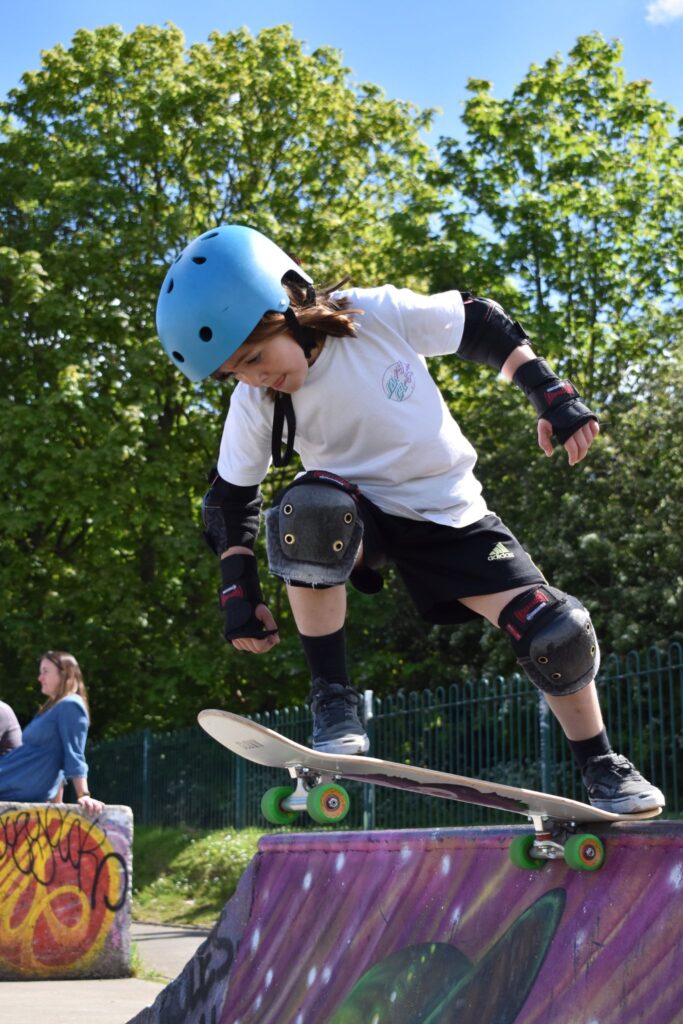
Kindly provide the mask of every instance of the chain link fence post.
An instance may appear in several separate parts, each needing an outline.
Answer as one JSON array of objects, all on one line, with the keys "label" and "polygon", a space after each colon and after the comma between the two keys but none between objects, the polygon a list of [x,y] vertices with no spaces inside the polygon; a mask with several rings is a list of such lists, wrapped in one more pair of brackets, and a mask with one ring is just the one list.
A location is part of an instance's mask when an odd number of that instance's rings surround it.
[{"label": "chain link fence post", "polygon": [[[369,831],[375,829],[375,787],[368,784],[363,784],[363,831]],[[374,691],[366,689],[363,694],[363,720],[370,743],[370,750],[374,750]]]},{"label": "chain link fence post", "polygon": [[551,735],[550,708],[542,692],[538,691],[538,718],[539,738],[541,791],[549,794],[555,791],[552,788],[551,745]]}]

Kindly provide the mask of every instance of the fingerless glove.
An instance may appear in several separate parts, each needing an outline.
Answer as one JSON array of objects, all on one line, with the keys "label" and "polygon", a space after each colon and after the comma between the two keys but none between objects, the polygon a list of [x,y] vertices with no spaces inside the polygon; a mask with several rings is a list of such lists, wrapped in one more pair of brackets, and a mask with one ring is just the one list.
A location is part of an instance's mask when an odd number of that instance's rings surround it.
[{"label": "fingerless glove", "polygon": [[224,636],[228,642],[243,638],[263,639],[276,630],[266,630],[255,614],[256,607],[263,602],[255,557],[243,554],[234,554],[221,559],[220,564],[222,581],[219,590],[219,601],[225,617]]},{"label": "fingerless glove", "polygon": [[551,369],[545,360],[539,358],[523,363],[513,377],[513,382],[522,390],[538,413],[540,418],[546,419],[553,428],[553,434],[559,443],[563,444],[581,427],[591,420],[598,420],[597,416],[584,404],[573,384],[568,380],[559,378]]}]

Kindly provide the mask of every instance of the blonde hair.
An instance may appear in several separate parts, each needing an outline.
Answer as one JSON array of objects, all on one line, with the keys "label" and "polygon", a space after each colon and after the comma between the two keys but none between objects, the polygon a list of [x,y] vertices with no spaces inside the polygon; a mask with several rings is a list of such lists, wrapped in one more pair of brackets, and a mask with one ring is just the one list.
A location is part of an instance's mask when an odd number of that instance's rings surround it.
[{"label": "blonde hair", "polygon": [[60,682],[56,695],[47,699],[40,709],[38,713],[41,714],[53,707],[58,701],[71,694],[75,694],[82,698],[89,719],[90,713],[87,692],[80,667],[75,657],[66,651],[54,650],[49,650],[41,656],[40,661],[46,659],[56,666],[60,675]]}]

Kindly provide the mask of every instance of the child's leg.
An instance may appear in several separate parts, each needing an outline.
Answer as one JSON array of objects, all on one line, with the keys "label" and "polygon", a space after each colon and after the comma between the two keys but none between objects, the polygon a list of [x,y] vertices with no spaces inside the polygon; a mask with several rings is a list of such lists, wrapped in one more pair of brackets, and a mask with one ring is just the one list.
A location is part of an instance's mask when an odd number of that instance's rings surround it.
[{"label": "child's leg", "polygon": [[343,627],[345,622],[347,602],[345,584],[324,589],[287,586],[287,595],[299,634],[316,637],[326,635],[337,631]]},{"label": "child's leg", "polygon": [[[605,729],[594,679],[587,686],[573,694],[558,697],[544,694],[547,703],[560,724],[569,741],[585,741],[597,736]],[[514,597],[528,590],[527,586],[495,594],[461,598],[461,603],[481,615],[497,627],[501,612]]]},{"label": "child's leg", "polygon": [[569,741],[585,741],[595,736],[603,730],[604,724],[596,687],[595,681],[591,681],[586,687],[576,693],[561,697],[555,697],[548,694],[544,695],[549,707],[560,724]]},{"label": "child's leg", "polygon": [[316,589],[287,586],[287,592],[302,646],[310,670],[312,683],[318,680],[349,685],[346,651],[346,642],[344,625],[346,612],[346,588],[342,585],[323,589]]},{"label": "child's leg", "polygon": [[[574,694],[558,697],[545,696],[549,706],[562,727],[569,740],[586,740],[600,733],[604,726],[594,680],[588,686]],[[461,598],[461,603],[476,612],[497,627],[501,612],[514,597],[528,590],[528,585],[495,594]]]},{"label": "child's leg", "polygon": [[278,503],[266,513],[266,538],[270,570],[287,582],[288,597],[312,679],[310,702],[313,715],[313,748],[332,753],[361,753],[368,749],[369,741],[358,715],[360,696],[349,683],[344,628],[346,613],[346,583],[362,553],[363,524],[356,487],[333,474],[309,473],[299,478],[284,491]]},{"label": "child's leg", "polygon": [[[631,813],[664,805],[664,798],[661,792],[644,779],[627,759],[613,752],[604,725],[595,683],[593,679],[577,692],[561,696],[553,696],[544,691],[544,698],[563,729],[582,774],[592,803],[600,808],[618,813]],[[514,597],[527,591],[529,587],[521,587],[496,594],[475,596],[460,599],[465,606],[483,616],[496,626],[504,609]]]},{"label": "child's leg", "polygon": [[344,584],[327,588],[287,587],[288,596],[312,679],[310,699],[314,722],[313,731],[313,745],[315,749],[333,753],[362,753],[368,750],[369,741],[358,716],[359,695],[349,684],[344,626],[346,614],[346,589]]}]

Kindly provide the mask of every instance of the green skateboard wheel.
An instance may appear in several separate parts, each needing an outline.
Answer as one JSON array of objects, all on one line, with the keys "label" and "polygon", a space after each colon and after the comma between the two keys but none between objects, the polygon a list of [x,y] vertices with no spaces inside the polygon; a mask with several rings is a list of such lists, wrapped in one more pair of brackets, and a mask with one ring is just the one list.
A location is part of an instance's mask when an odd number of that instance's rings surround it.
[{"label": "green skateboard wheel", "polygon": [[307,809],[310,816],[316,822],[323,824],[335,823],[344,819],[350,808],[350,801],[347,791],[341,786],[335,783],[317,786],[310,790],[307,797]]},{"label": "green skateboard wheel", "polygon": [[286,825],[293,824],[296,820],[298,812],[285,810],[282,806],[282,802],[294,792],[293,787],[287,786],[270,788],[263,796],[261,802],[261,811],[264,817],[269,823],[277,825]]},{"label": "green skateboard wheel", "polygon": [[519,868],[526,869],[537,869],[541,868],[544,860],[533,858],[529,855],[529,851],[533,845],[535,840],[535,835],[523,835],[518,836],[513,839],[509,849],[509,857],[513,865]]},{"label": "green skateboard wheel", "polygon": [[565,861],[569,867],[577,870],[590,871],[598,870],[604,862],[605,856],[604,845],[597,836],[588,835],[572,835],[565,844],[564,851]]}]

